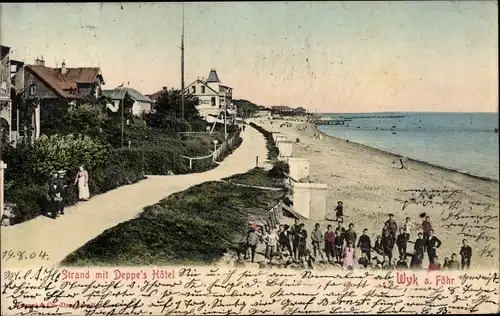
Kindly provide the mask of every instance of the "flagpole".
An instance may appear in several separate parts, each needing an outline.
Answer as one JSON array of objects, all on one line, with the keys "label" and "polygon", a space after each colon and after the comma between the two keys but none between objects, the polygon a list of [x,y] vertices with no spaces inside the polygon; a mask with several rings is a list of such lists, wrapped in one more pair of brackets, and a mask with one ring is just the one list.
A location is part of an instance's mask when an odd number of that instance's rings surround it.
[{"label": "flagpole", "polygon": [[182,25],[181,46],[181,105],[182,117],[184,120],[184,104],[185,100],[184,91],[185,87],[184,76],[184,1],[182,4]]}]

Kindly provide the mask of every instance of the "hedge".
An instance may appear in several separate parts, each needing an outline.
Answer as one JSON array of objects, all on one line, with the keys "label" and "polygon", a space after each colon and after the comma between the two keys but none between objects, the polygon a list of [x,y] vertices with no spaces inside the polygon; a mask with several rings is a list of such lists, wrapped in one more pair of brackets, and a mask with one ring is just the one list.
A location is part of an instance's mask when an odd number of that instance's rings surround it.
[{"label": "hedge", "polygon": [[[98,152],[100,156],[82,154],[77,157],[98,157],[105,160],[99,163],[98,159],[85,164],[92,166],[88,169],[89,175],[89,188],[92,196],[101,194],[124,185],[135,183],[145,178],[145,174],[156,175],[183,174],[207,171],[217,166],[210,158],[201,160],[193,161],[192,169],[189,169],[189,160],[180,156],[182,155],[191,156],[210,153],[212,144],[205,139],[193,139],[184,142],[173,139],[169,144],[175,143],[175,146],[168,147],[159,145],[155,147],[148,146],[133,148],[112,149],[106,154],[102,153],[98,143],[92,144],[89,139],[84,138],[86,143],[92,148],[91,153]],[[49,138],[43,138],[39,145],[27,147],[22,146],[15,150],[9,150],[7,157],[10,167],[6,175],[8,185],[5,191],[6,203],[15,204],[13,211],[15,217],[10,224],[19,223],[33,218],[41,214],[47,209],[46,200],[47,188],[46,183],[51,174],[59,168],[68,170],[65,180],[68,186],[67,191],[66,206],[74,205],[78,200],[78,189],[73,184],[80,161],[69,154],[60,154],[58,159],[53,145],[49,140],[58,144],[68,144],[68,139],[73,139],[74,137],[65,136],[56,140],[57,136],[53,136]],[[219,160],[223,159],[241,144],[242,139],[238,136],[236,143],[220,156]],[[39,161],[34,158],[24,159],[22,157],[35,157],[35,153],[40,153],[45,158]]]},{"label": "hedge", "polygon": [[272,136],[272,133],[266,130],[260,126],[250,121],[249,125],[251,126],[263,134],[263,135],[266,139],[266,144],[268,151],[268,159],[273,160],[271,161],[276,161],[279,155],[279,153],[278,149],[275,144],[274,140]]},{"label": "hedge", "polygon": [[[140,163],[141,159],[140,153],[125,149],[112,150],[107,161],[102,167],[95,170],[89,171],[89,188],[92,195],[101,194],[124,185],[135,183],[145,178],[143,169]],[[14,204],[13,212],[15,217],[10,224],[15,224],[29,220],[43,213],[47,210],[47,194],[48,188],[46,185],[36,184],[27,185],[23,183],[11,181],[6,187],[5,194],[6,203]],[[68,206],[75,204],[78,200],[78,191],[77,186],[73,185],[76,174],[76,170],[70,170],[66,176],[65,181],[67,187],[65,204]]]}]

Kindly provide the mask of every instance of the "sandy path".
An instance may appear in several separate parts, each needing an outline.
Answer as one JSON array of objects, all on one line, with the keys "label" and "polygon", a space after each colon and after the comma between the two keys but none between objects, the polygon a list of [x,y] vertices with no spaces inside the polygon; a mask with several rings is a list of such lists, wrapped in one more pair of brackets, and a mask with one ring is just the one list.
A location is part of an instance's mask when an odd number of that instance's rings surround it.
[{"label": "sandy path", "polygon": [[[389,213],[393,213],[398,226],[402,226],[405,217],[409,216],[414,224],[420,226],[422,220],[419,215],[423,212],[430,216],[437,236],[444,243],[438,251],[440,261],[454,253],[459,253],[462,238],[466,238],[473,250],[471,268],[484,267],[498,267],[499,255],[498,241],[499,223],[499,183],[487,181],[421,163],[410,161],[405,163],[407,169],[399,169],[400,164],[396,156],[354,143],[323,135],[322,139],[313,138],[313,135],[319,133],[312,124],[291,123],[291,127],[283,126],[284,121],[276,121],[271,125],[267,119],[256,119],[257,123],[268,130],[279,131],[287,135],[290,140],[300,139],[300,143],[293,143],[293,157],[310,158],[310,181],[327,183],[327,207],[330,211],[329,218],[333,218],[333,209],[338,200],[343,200],[346,209],[345,224],[354,223],[358,237],[364,228],[367,228],[373,244],[375,236],[380,234]],[[493,204],[489,209],[477,208],[467,211],[463,215],[497,216],[485,224],[485,220],[458,220],[454,223],[468,223],[469,227],[464,230],[471,234],[481,235],[479,229],[470,226],[479,225],[487,225],[495,228],[484,232],[490,236],[488,240],[464,236],[461,226],[446,227],[451,221],[442,221],[450,213],[441,206],[432,206],[410,205],[402,211],[402,204],[398,199],[404,198],[403,189],[434,189],[463,190],[464,200]],[[313,229],[314,221],[305,221],[308,232]],[[336,224],[328,221],[321,221],[321,228],[326,230],[326,224]],[[486,248],[494,250],[491,257],[488,251],[482,252]]]},{"label": "sandy path", "polygon": [[[156,202],[176,192],[182,191],[190,187],[204,182],[217,180],[234,174],[243,173],[255,167],[257,155],[261,166],[267,157],[266,141],[260,132],[248,126],[242,134],[243,141],[241,145],[216,168],[203,173],[183,175],[161,176],[150,176],[145,180],[135,184],[119,188],[93,198],[89,201],[66,208],[64,215],[55,220],[42,216],[15,226],[1,228],[1,248],[2,252],[11,250],[15,252],[26,251],[25,255],[28,256],[34,252],[38,255],[36,259],[19,261],[16,257],[8,260],[2,259],[2,268],[21,267],[58,264],[67,255],[108,229],[120,223],[131,219],[141,212],[143,208]],[[41,250],[47,252],[48,258],[42,261],[38,256]]]}]

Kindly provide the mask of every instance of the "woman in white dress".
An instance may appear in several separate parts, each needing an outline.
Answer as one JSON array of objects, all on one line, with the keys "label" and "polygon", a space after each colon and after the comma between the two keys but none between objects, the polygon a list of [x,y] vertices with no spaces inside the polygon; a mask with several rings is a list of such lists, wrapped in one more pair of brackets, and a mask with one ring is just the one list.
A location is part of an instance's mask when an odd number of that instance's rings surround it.
[{"label": "woman in white dress", "polygon": [[75,181],[75,186],[78,182],[79,198],[79,200],[87,200],[90,198],[90,194],[89,190],[88,181],[89,178],[88,173],[84,168],[83,166],[80,166],[80,170],[77,174]]}]

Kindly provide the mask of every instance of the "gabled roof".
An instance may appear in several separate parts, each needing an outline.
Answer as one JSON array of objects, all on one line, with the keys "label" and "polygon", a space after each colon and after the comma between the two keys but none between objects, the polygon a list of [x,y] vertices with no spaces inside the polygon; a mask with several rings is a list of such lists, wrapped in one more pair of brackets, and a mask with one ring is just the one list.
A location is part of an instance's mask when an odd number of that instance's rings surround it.
[{"label": "gabled roof", "polygon": [[67,72],[65,75],[61,74],[61,68],[53,68],[41,66],[27,65],[25,68],[33,73],[49,87],[53,89],[59,96],[66,98],[73,98],[78,99],[86,97],[86,96],[75,94],[70,94],[68,90],[77,88],[77,83],[94,83],[99,76],[104,85],[104,81],[101,74],[100,68],[94,67],[66,68]]},{"label": "gabled roof", "polygon": [[206,82],[220,82],[219,78],[218,77],[217,73],[215,69],[211,69],[207,79]]},{"label": "gabled roof", "polygon": [[214,93],[218,95],[219,92],[216,91],[208,85],[207,86],[207,82],[205,82],[199,79],[196,80],[187,86],[186,85],[185,91],[191,86],[195,83],[199,82],[200,83],[206,87],[210,90],[214,92]]},{"label": "gabled roof", "polygon": [[137,101],[144,102],[152,103],[152,100],[133,88],[123,87],[118,87],[112,90],[103,90],[102,92],[103,96],[105,96],[113,100],[119,100],[123,99],[126,94],[127,94],[132,98]]}]

